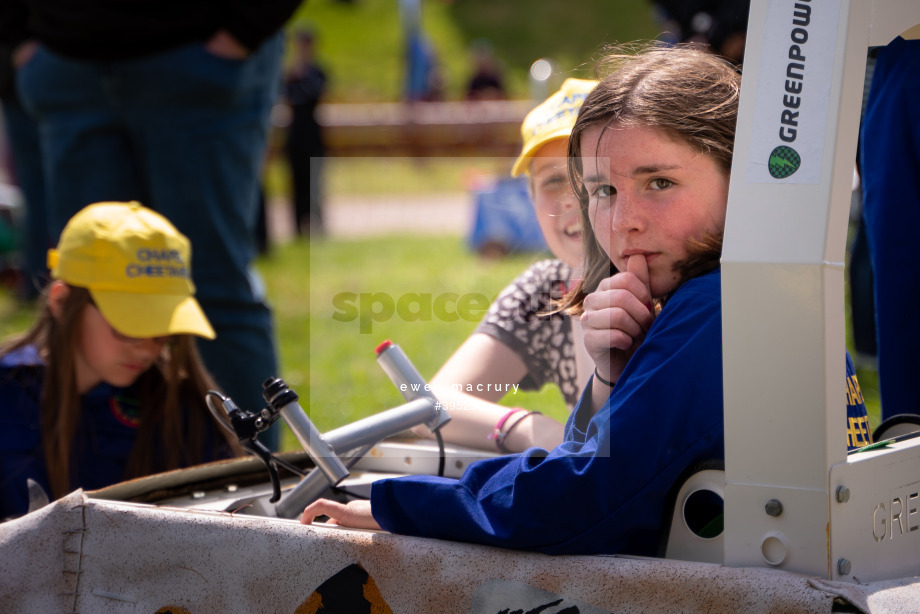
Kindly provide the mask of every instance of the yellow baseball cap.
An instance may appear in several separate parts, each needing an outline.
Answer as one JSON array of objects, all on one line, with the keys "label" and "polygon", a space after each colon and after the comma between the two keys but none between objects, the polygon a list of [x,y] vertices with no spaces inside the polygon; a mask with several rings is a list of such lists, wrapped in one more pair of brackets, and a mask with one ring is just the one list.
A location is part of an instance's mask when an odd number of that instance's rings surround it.
[{"label": "yellow baseball cap", "polygon": [[550,141],[569,136],[574,125],[580,108],[587,95],[599,81],[570,78],[565,80],[560,89],[528,113],[523,122],[521,130],[523,143],[522,151],[512,167],[511,176],[516,177],[528,171],[530,160],[538,149]]},{"label": "yellow baseball cap", "polygon": [[210,339],[216,338],[214,331],[194,296],[195,289],[191,279],[191,243],[163,216],[133,200],[129,203],[117,202],[103,202],[88,205],[70,219],[62,232],[58,246],[48,250],[47,264],[52,277],[72,285],[88,289],[97,307],[111,326],[124,335],[140,338],[160,337],[175,334],[191,334]]}]

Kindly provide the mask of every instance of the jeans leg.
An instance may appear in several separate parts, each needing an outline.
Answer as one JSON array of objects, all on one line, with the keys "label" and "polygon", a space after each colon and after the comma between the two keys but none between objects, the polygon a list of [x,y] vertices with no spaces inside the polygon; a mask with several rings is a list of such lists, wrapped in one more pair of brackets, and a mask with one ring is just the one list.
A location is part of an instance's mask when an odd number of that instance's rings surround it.
[{"label": "jeans leg", "polygon": [[120,120],[121,114],[112,97],[113,84],[111,71],[107,64],[73,61],[40,48],[31,60],[17,72],[17,84],[22,104],[37,123],[43,168],[48,232],[54,243],[67,221],[78,211],[90,203],[111,200],[138,200],[145,202],[147,197],[138,169],[135,151]]},{"label": "jeans leg", "polygon": [[[255,410],[264,406],[260,385],[267,377],[279,375],[271,312],[265,300],[262,284],[253,269],[260,176],[268,130],[268,117],[279,87],[281,36],[270,39],[244,62],[213,57],[199,44],[190,45],[150,58],[128,63],[121,75],[133,142],[143,143],[145,181],[150,187],[150,205],[168,217],[192,242],[192,270],[198,299],[217,333],[217,340],[198,343],[206,364],[224,391],[242,407]],[[271,448],[278,448],[279,438],[277,429],[261,439]]]}]

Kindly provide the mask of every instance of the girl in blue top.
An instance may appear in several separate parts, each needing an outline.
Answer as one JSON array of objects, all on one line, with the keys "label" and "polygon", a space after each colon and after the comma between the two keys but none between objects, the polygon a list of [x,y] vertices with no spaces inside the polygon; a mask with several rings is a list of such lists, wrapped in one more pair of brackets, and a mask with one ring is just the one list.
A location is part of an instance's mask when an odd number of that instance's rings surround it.
[{"label": "girl in blue top", "polygon": [[190,274],[190,246],[188,240],[160,215],[135,203],[96,203],[76,214],[64,229],[57,249],[49,250],[49,269],[54,280],[46,289],[36,322],[28,332],[0,347],[0,519],[21,515],[28,510],[27,478],[36,482],[54,499],[78,488],[95,489],[134,477],[234,455],[239,448],[211,418],[204,397],[215,386],[195,350],[194,336],[213,338],[214,332],[195,299]]},{"label": "girl in blue top", "polygon": [[594,375],[567,423],[564,443],[549,452],[535,447],[520,454],[473,463],[460,480],[419,476],[375,482],[370,502],[315,502],[304,511],[303,523],[322,514],[343,525],[561,554],[620,553],[655,556],[666,524],[668,493],[686,470],[701,461],[724,458],[720,275],[718,270],[741,77],[732,65],[705,51],[684,47],[652,47],[637,55],[610,55],[613,71],[587,96],[569,140],[569,173],[579,199],[585,234],[585,264],[582,282],[568,295],[566,309],[581,316],[587,350],[595,364]]}]

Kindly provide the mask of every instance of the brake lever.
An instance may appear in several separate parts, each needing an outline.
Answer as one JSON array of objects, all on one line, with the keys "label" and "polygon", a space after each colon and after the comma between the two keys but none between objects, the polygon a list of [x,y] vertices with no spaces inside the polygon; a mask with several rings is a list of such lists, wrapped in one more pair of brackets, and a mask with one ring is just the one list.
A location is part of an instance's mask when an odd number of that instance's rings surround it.
[{"label": "brake lever", "polygon": [[[281,495],[280,478],[277,466],[277,461],[270,450],[257,440],[258,434],[268,429],[279,417],[278,412],[273,412],[268,408],[263,408],[260,412],[255,413],[241,409],[231,399],[216,391],[209,391],[206,400],[208,406],[211,412],[221,425],[237,437],[241,446],[248,452],[258,457],[266,466],[272,483],[273,495],[269,503],[274,503],[278,501]],[[219,398],[222,406],[222,412],[212,404],[212,397]]]},{"label": "brake lever", "polygon": [[255,438],[240,441],[240,443],[246,450],[260,458],[266,466],[272,483],[273,496],[269,500],[270,503],[275,503],[280,499],[281,493],[280,478],[276,461],[271,451]]}]

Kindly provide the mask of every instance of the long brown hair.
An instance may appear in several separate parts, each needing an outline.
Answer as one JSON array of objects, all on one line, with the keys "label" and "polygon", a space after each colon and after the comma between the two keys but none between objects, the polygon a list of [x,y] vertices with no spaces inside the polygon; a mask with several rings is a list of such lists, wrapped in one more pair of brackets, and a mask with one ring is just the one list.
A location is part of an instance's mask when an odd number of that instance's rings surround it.
[{"label": "long brown hair", "polygon": [[[732,64],[701,48],[689,45],[667,46],[657,43],[612,47],[599,62],[596,71],[600,82],[585,99],[570,137],[568,153],[568,173],[579,202],[585,253],[582,280],[563,301],[563,308],[572,313],[580,313],[585,296],[596,289],[601,280],[617,272],[598,242],[588,214],[588,196],[583,185],[581,143],[584,134],[593,127],[630,126],[653,127],[711,157],[726,174],[730,171],[740,89],[740,74]],[[722,243],[722,230],[688,246],[691,257],[675,266],[684,281],[718,267]]]},{"label": "long brown hair", "polygon": [[[240,445],[215,423],[206,405],[205,396],[208,390],[216,390],[217,386],[203,365],[192,335],[176,335],[173,342],[165,347],[154,365],[140,376],[135,384],[138,395],[140,422],[124,478],[128,479],[200,463],[206,458],[205,441],[215,447],[224,442],[235,453],[241,453]],[[0,356],[32,344],[37,348],[45,367],[41,396],[41,438],[52,497],[59,498],[71,490],[72,457],[77,429],[81,419],[81,401],[76,382],[75,351],[79,341],[81,316],[91,301],[89,290],[69,285],[70,290],[57,317],[52,316],[47,288],[40,299],[36,320],[27,332],[6,342],[0,349]]]}]

